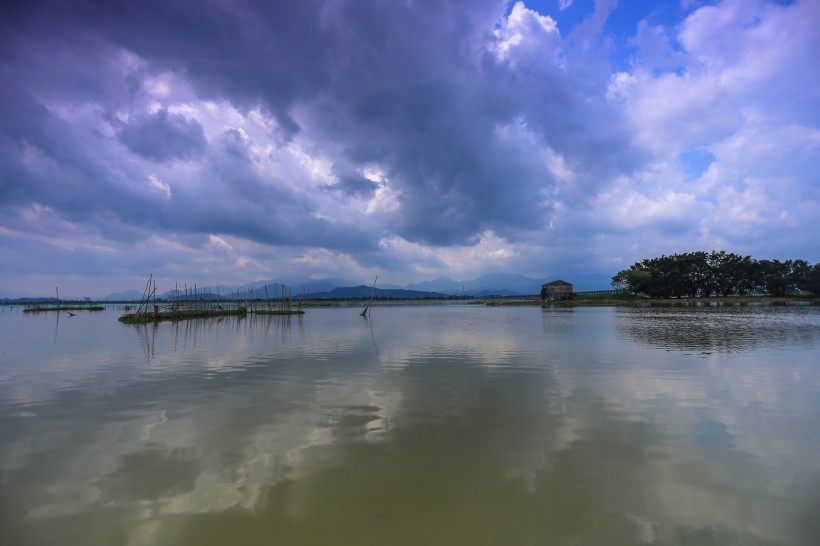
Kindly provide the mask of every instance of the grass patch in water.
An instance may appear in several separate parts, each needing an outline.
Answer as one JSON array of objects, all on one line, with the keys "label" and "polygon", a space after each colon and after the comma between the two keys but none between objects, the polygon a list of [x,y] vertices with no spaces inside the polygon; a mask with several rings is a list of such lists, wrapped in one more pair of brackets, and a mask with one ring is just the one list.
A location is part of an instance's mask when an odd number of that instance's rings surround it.
[{"label": "grass patch in water", "polygon": [[155,312],[147,311],[122,315],[118,320],[125,324],[143,324],[162,321],[174,321],[201,318],[206,318],[226,316],[245,316],[247,313],[247,308],[241,307],[237,309],[202,309],[172,310]]},{"label": "grass patch in water", "polygon": [[101,311],[106,308],[103,306],[45,306],[35,305],[24,309],[24,312],[30,313],[62,311]]}]

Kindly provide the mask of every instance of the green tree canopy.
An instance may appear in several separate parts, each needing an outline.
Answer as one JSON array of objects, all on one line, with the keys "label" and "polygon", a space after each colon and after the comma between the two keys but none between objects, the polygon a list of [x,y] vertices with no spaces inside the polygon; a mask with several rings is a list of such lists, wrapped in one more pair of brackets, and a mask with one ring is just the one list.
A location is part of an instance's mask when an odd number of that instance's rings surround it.
[{"label": "green tree canopy", "polygon": [[820,263],[811,266],[806,260],[760,260],[723,251],[697,251],[645,259],[612,276],[612,287],[636,295],[644,295],[650,297],[682,297],[745,295],[753,292],[781,296],[803,292],[820,295]]}]

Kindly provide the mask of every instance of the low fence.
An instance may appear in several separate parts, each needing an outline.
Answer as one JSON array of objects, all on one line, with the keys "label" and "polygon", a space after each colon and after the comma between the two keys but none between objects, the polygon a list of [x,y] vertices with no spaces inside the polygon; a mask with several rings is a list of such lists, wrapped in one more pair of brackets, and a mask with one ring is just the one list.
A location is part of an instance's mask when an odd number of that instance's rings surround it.
[{"label": "low fence", "polygon": [[607,290],[603,290],[583,291],[578,291],[574,292],[574,295],[603,295],[616,294],[620,291],[612,289]]}]

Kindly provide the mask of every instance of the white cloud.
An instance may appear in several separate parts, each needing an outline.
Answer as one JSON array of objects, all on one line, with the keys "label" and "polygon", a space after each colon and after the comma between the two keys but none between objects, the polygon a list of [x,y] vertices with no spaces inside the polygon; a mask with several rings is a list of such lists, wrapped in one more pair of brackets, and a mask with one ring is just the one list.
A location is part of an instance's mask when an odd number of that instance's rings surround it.
[{"label": "white cloud", "polygon": [[209,241],[210,245],[217,249],[229,251],[233,251],[233,248],[223,238],[216,235],[211,234],[209,237]]},{"label": "white cloud", "polygon": [[[674,52],[682,70],[667,71],[669,55],[645,55],[631,72],[618,72],[611,78],[607,95],[610,102],[622,104],[634,128],[635,142],[653,153],[656,161],[638,172],[611,185],[593,200],[593,216],[620,230],[647,229],[676,235],[666,240],[665,253],[684,247],[716,245],[758,250],[752,253],[769,257],[779,244],[795,250],[815,246],[794,230],[813,223],[811,216],[818,213],[818,192],[813,176],[820,164],[817,123],[820,100],[817,71],[805,69],[814,62],[805,56],[820,43],[820,33],[816,24],[820,10],[815,2],[798,2],[788,6],[765,2],[727,1],[699,8],[681,23],[677,37],[682,50]],[[716,159],[698,179],[690,183],[674,165],[681,153],[698,148]],[[636,239],[645,241],[652,238],[636,234]],[[801,242],[783,244],[790,237]],[[659,240],[651,246],[665,248]]]},{"label": "white cloud", "polygon": [[156,174],[152,173],[153,174],[149,174],[147,178],[150,186],[162,192],[166,200],[170,200],[172,198],[172,194],[171,187],[165,182],[160,179]]},{"label": "white cloud", "polygon": [[365,211],[368,215],[383,214],[394,212],[399,209],[400,205],[397,193],[388,185],[386,181],[382,181],[378,186],[374,193],[372,198],[367,204]]},{"label": "white cloud", "polygon": [[[788,7],[766,2],[744,2],[728,1],[698,9],[682,23],[678,37],[684,49],[686,68],[682,72],[653,75],[654,65],[639,66],[631,76],[633,80],[626,107],[639,134],[639,141],[656,152],[671,151],[705,143],[716,143],[750,124],[767,120],[775,123],[816,122],[815,112],[820,98],[820,77],[815,70],[805,70],[812,62],[807,56],[820,42],[820,31],[814,21],[820,20],[820,9],[815,2],[800,2]],[[615,76],[610,87],[614,95],[621,96],[627,76]]]},{"label": "white cloud", "polygon": [[607,90],[607,99],[610,101],[617,101],[627,99],[629,96],[631,88],[636,84],[637,80],[635,76],[625,72],[616,72],[611,78]]},{"label": "white cloud", "polygon": [[607,190],[600,193],[593,199],[590,216],[602,231],[611,231],[622,232],[643,229],[666,230],[683,225],[694,224],[702,211],[703,204],[697,203],[697,196],[693,193],[677,190],[678,184],[665,183],[664,178],[681,176],[668,166],[659,166],[658,170],[647,175],[640,185],[629,179],[621,179]]},{"label": "white cloud", "polygon": [[536,62],[542,59],[555,59],[560,50],[560,36],[556,22],[550,17],[526,8],[523,2],[517,2],[506,19],[502,23],[501,27],[495,31],[496,42],[491,46],[498,62],[507,61],[514,65],[523,62]]},{"label": "white cloud", "polygon": [[439,248],[434,248],[409,241],[397,236],[391,236],[380,241],[380,246],[385,250],[395,255],[412,268],[413,278],[418,278],[419,275],[434,275],[442,270],[455,277],[466,278],[479,275],[485,271],[497,271],[505,268],[511,260],[516,260],[523,256],[527,256],[536,251],[536,247],[523,243],[512,243],[490,230],[485,230],[474,244]]},{"label": "white cloud", "polygon": [[312,156],[303,149],[297,144],[292,144],[287,150],[299,163],[309,176],[309,178],[315,185],[332,183],[337,180],[332,171],[333,162],[326,157]]},{"label": "white cloud", "polygon": [[544,151],[547,169],[555,178],[563,182],[568,183],[574,182],[576,178],[576,174],[573,170],[567,163],[566,158],[548,146]]}]

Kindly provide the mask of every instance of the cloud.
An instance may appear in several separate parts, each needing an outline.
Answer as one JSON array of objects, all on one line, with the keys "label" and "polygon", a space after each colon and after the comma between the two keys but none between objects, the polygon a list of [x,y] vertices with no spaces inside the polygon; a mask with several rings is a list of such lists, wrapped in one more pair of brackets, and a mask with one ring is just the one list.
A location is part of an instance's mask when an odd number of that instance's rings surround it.
[{"label": "cloud", "polygon": [[340,178],[339,181],[328,185],[327,189],[341,192],[355,196],[369,196],[377,191],[377,185],[372,181],[362,176],[351,175]]},{"label": "cloud", "polygon": [[150,174],[148,177],[148,181],[151,186],[161,191],[165,195],[166,199],[171,199],[172,195],[171,189],[169,185],[161,180],[154,174]]},{"label": "cloud", "polygon": [[[37,206],[108,248],[127,247],[147,232],[185,247],[205,262],[211,249],[194,242],[214,236],[253,248],[259,256],[315,256],[343,257],[351,271],[373,272],[382,266],[410,282],[410,272],[466,276],[491,270],[564,271],[569,278],[595,272],[605,285],[616,262],[711,245],[758,254],[789,250],[808,260],[818,260],[818,244],[790,231],[801,225],[815,226],[820,84],[816,63],[818,6],[813,2],[721,2],[689,9],[681,20],[659,24],[651,13],[621,36],[606,21],[621,8],[609,0],[571,8],[586,18],[574,28],[561,28],[562,15],[517,2],[508,8],[494,1],[438,0],[429,4],[307,0],[293,4],[200,2],[196,8],[152,0],[138,4],[50,2],[6,8],[0,34],[0,190],[3,225],[13,239],[40,231],[27,214]],[[322,275],[330,260],[305,260],[302,272]],[[489,254],[487,233],[510,252]],[[757,243],[734,227],[741,225],[758,235]],[[196,274],[178,262],[176,274]],[[613,70],[610,58],[629,59]],[[29,260],[33,274],[47,269]],[[484,265],[470,253],[487,256]]]},{"label": "cloud", "polygon": [[151,160],[158,161],[164,161],[170,159],[190,159],[200,156],[204,151],[207,144],[202,126],[195,120],[187,119],[184,115],[169,113],[165,108],[161,108],[155,112],[135,115],[118,131],[118,139],[132,152]]},{"label": "cloud", "polygon": [[533,10],[527,9],[523,2],[516,2],[508,17],[495,32],[496,41],[491,46],[497,60],[515,62],[516,58],[538,59],[549,58],[551,52],[557,59],[560,55],[560,35],[555,20],[548,16],[544,16]]},{"label": "cloud", "polygon": [[652,25],[644,18],[638,24],[635,36],[629,40],[630,44],[637,48],[639,57],[636,63],[646,66],[651,66],[654,71],[674,71],[684,69],[687,60],[686,55],[676,47],[676,44],[670,35],[672,30],[661,25]]},{"label": "cloud", "polygon": [[[730,246],[765,256],[807,255],[816,260],[818,248],[803,237],[799,226],[812,225],[819,198],[812,173],[820,159],[817,138],[817,71],[806,71],[806,52],[820,43],[820,34],[810,22],[820,15],[815,2],[799,2],[786,6],[765,2],[744,3],[726,2],[698,9],[682,22],[676,39],[680,49],[667,49],[667,54],[645,55],[632,74],[617,74],[610,83],[610,97],[620,97],[635,129],[636,141],[654,153],[664,173],[681,172],[672,167],[673,156],[690,157],[694,150],[709,157],[710,163],[693,184],[671,173],[673,183],[658,181],[656,186],[641,186],[629,180],[626,184],[636,199],[656,200],[651,196],[664,187],[689,200],[689,219],[676,230],[676,237],[688,239],[690,249]],[[642,219],[655,207],[647,205],[628,218]],[[667,202],[660,210],[672,215],[676,207]],[[669,71],[671,55],[680,69]],[[646,34],[646,25],[640,25],[638,35]],[[657,29],[655,35],[665,35],[666,29]]]}]

